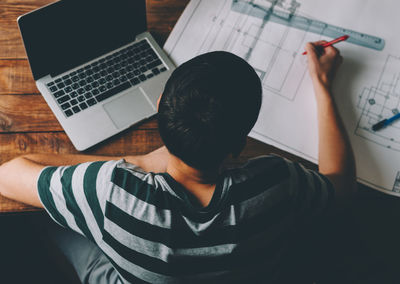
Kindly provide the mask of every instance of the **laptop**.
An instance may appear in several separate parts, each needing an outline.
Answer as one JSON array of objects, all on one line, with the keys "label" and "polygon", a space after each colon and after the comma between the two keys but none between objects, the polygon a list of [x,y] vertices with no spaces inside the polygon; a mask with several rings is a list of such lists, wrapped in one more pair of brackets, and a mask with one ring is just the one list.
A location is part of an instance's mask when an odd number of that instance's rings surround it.
[{"label": "laptop", "polygon": [[61,0],[33,11],[18,18],[18,23],[34,79],[39,90],[77,150],[82,151],[128,128],[138,122],[154,115],[157,111],[157,101],[169,76],[175,67],[147,30],[145,0],[79,0]]}]

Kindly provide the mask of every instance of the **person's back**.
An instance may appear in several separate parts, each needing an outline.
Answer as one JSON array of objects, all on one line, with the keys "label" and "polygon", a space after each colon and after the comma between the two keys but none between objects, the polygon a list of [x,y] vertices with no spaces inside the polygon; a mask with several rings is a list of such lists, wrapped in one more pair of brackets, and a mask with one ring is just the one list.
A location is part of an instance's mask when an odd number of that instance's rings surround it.
[{"label": "person's back", "polygon": [[[314,222],[328,210],[333,201],[334,189],[341,185],[353,186],[354,172],[346,176],[342,171],[352,170],[352,161],[342,157],[338,167],[322,162],[326,176],[305,169],[300,164],[275,156],[264,156],[253,159],[241,167],[222,170],[221,165],[229,155],[237,156],[244,148],[248,134],[256,122],[261,105],[262,90],[260,81],[253,68],[237,56],[224,52],[214,52],[199,56],[177,68],[169,80],[159,103],[158,120],[161,137],[166,146],[145,156],[128,157],[118,160],[110,158],[81,156],[60,158],[55,162],[53,158],[32,155],[7,165],[12,168],[13,163],[36,163],[59,167],[37,167],[34,177],[38,178],[38,192],[41,204],[36,196],[26,202],[39,206],[43,205],[56,222],[82,234],[94,242],[109,259],[101,261],[102,266],[95,264],[85,270],[74,263],[74,256],[68,256],[79,273],[82,281],[110,281],[164,283],[229,283],[246,281],[268,283],[276,283],[290,269],[287,265],[300,235],[311,228]],[[333,124],[332,130],[339,136],[338,149],[349,149],[344,137]],[[308,47],[314,66],[320,66],[315,52]],[[3,186],[2,194],[18,199],[17,195]],[[86,255],[83,250],[74,254]],[[94,263],[88,253],[88,262]],[[330,158],[322,153],[323,160]],[[81,163],[75,166],[62,165]],[[326,74],[317,70],[315,74]]]}]

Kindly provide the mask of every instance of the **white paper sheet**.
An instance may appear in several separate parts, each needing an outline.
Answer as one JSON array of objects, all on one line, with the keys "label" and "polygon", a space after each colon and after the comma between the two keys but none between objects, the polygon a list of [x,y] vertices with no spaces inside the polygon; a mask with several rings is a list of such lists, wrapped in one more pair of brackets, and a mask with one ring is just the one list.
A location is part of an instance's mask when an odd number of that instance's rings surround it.
[{"label": "white paper sheet", "polygon": [[[263,103],[259,119],[249,136],[282,149],[311,161],[317,162],[318,152],[316,105],[310,79],[307,72],[306,57],[301,55],[306,42],[329,38],[321,34],[310,32],[261,18],[253,13],[244,11],[239,12],[233,9],[233,0],[192,0],[178,22],[164,47],[171,58],[178,65],[202,53],[217,50],[226,50],[245,58],[257,71],[263,83]],[[255,0],[247,2],[267,7],[275,2],[275,9],[322,21],[328,24],[383,38],[386,43],[385,48],[380,51],[347,42],[343,42],[337,45],[345,59],[335,82],[335,98],[351,139],[356,158],[358,180],[369,186],[387,193],[400,196],[400,121],[376,133],[371,130],[373,124],[398,112],[400,108],[400,39],[398,35],[400,2],[392,0]]]}]

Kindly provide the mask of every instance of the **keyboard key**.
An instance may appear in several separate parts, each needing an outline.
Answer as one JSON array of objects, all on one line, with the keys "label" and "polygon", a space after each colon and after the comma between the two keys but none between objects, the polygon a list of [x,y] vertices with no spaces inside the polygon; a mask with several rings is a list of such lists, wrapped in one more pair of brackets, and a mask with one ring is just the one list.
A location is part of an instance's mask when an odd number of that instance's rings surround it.
[{"label": "keyboard key", "polygon": [[61,83],[58,83],[57,86],[60,90],[61,89],[65,87],[65,85],[62,81]]},{"label": "keyboard key", "polygon": [[103,70],[100,72],[100,74],[103,78],[104,77],[107,75],[107,71]]},{"label": "keyboard key", "polygon": [[49,82],[51,83],[47,83],[48,88],[49,87],[54,85],[54,82]]},{"label": "keyboard key", "polygon": [[101,77],[100,73],[95,73],[93,76],[94,79],[97,80]]},{"label": "keyboard key", "polygon": [[90,99],[88,98],[92,97],[92,93],[90,92],[86,92],[88,93],[84,93],[86,94],[84,95],[86,99]]},{"label": "keyboard key", "polygon": [[120,63],[122,67],[124,67],[128,65],[128,62],[125,60]]},{"label": "keyboard key", "polygon": [[113,83],[115,86],[120,84],[120,80],[119,79],[115,79],[113,82]]},{"label": "keyboard key", "polygon": [[108,80],[108,82],[114,79],[113,78],[111,75],[107,75],[105,78],[107,82]]},{"label": "keyboard key", "polygon": [[100,92],[104,92],[108,89],[104,86],[100,86],[99,90]]},{"label": "keyboard key", "polygon": [[127,70],[125,68],[121,68],[119,71],[121,75],[122,74],[123,75],[127,73]]},{"label": "keyboard key", "polygon": [[79,83],[79,85],[82,87],[86,85],[87,84],[86,80],[82,79],[84,80],[80,80]]},{"label": "keyboard key", "polygon": [[160,74],[160,72],[158,68],[153,68],[155,69],[152,69],[153,74],[156,75]]},{"label": "keyboard key", "polygon": [[77,98],[79,102],[81,102],[85,101],[85,97],[84,96],[80,96]]},{"label": "keyboard key", "polygon": [[71,99],[69,95],[66,95],[62,97],[57,100],[57,101],[59,104],[63,104],[65,102],[69,101]]},{"label": "keyboard key", "polygon": [[94,68],[93,66],[93,71],[96,73],[100,71],[100,67],[99,66],[95,66]]},{"label": "keyboard key", "polygon": [[84,68],[81,68],[76,71],[79,73],[80,73],[84,71]]},{"label": "keyboard key", "polygon": [[94,88],[97,88],[99,86],[99,82],[95,81],[90,85]]},{"label": "keyboard key", "polygon": [[106,85],[107,89],[110,89],[114,87],[112,86],[114,86],[112,82],[108,82]]},{"label": "keyboard key", "polygon": [[155,76],[154,75],[154,74],[151,73],[147,75],[148,80],[149,79]]},{"label": "keyboard key", "polygon": [[87,70],[91,68],[91,67],[92,66],[88,65],[83,68],[86,70]]},{"label": "keyboard key", "polygon": [[83,110],[88,108],[87,104],[85,102],[81,102],[83,103],[79,104],[80,108]]},{"label": "keyboard key", "polygon": [[113,78],[118,78],[120,75],[121,74],[117,71],[116,71],[112,73]]},{"label": "keyboard key", "polygon": [[97,61],[94,62],[90,65],[93,67],[98,65],[100,63]]},{"label": "keyboard key", "polygon": [[147,80],[147,77],[146,76],[142,74],[142,75],[139,76],[139,79],[143,82]]},{"label": "keyboard key", "polygon": [[71,110],[69,109],[65,111],[65,115],[68,117],[72,116],[73,114]]},{"label": "keyboard key", "polygon": [[85,72],[87,76],[89,76],[93,74],[94,73],[92,69],[89,69]]},{"label": "keyboard key", "polygon": [[141,68],[140,66],[140,71],[144,73],[145,72],[148,70],[147,67],[143,66]]},{"label": "keyboard key", "polygon": [[75,90],[79,88],[80,87],[78,83],[74,83],[72,86],[73,89]]},{"label": "keyboard key", "polygon": [[101,78],[99,81],[100,84],[103,85],[106,83],[106,79],[105,78]]},{"label": "keyboard key", "polygon": [[122,76],[118,79],[122,82],[124,82],[128,80],[129,79],[125,76]]},{"label": "keyboard key", "polygon": [[134,70],[133,73],[134,71],[134,75],[138,76],[139,75],[142,73],[140,70]]},{"label": "keyboard key", "polygon": [[65,85],[67,85],[68,86],[72,84],[72,80],[70,79],[68,79],[64,81]]},{"label": "keyboard key", "polygon": [[58,98],[64,95],[65,94],[64,90],[59,90],[59,91],[53,94],[55,98]]},{"label": "keyboard key", "polygon": [[63,80],[60,78],[59,78],[55,80],[55,83],[59,83]]},{"label": "keyboard key", "polygon": [[68,93],[72,92],[73,88],[72,90],[72,87],[69,86],[64,89],[66,93]]},{"label": "keyboard key", "polygon": [[118,70],[122,67],[121,64],[118,63],[114,65],[114,69],[117,70]]},{"label": "keyboard key", "polygon": [[128,80],[129,79],[131,79],[135,76],[133,72],[129,73],[127,75]]},{"label": "keyboard key", "polygon": [[122,84],[101,94],[97,96],[96,97],[97,101],[100,102],[108,98],[112,97],[112,96],[121,92],[131,87],[131,84],[128,82],[126,82]]},{"label": "keyboard key", "polygon": [[158,66],[162,64],[161,60],[157,59],[158,60],[151,62],[153,63],[148,64],[147,67],[149,69],[153,69],[153,68]]},{"label": "keyboard key", "polygon": [[78,106],[74,106],[72,109],[74,113],[77,113],[81,111],[79,107]]},{"label": "keyboard key", "polygon": [[70,76],[68,74],[64,76],[63,75],[62,79],[65,80],[69,78]]},{"label": "keyboard key", "polygon": [[92,99],[87,100],[87,104],[90,106],[92,106],[96,104],[97,103],[95,99],[94,98],[90,98]]},{"label": "keyboard key", "polygon": [[101,93],[100,92],[98,89],[94,89],[92,92],[93,95],[95,96]]},{"label": "keyboard key", "polygon": [[130,83],[134,86],[140,83],[140,81],[136,76],[134,79],[130,80]]},{"label": "keyboard key", "polygon": [[86,91],[82,88],[81,88],[77,90],[78,94],[80,94],[80,95],[84,93]]},{"label": "keyboard key", "polygon": [[168,69],[166,67],[162,67],[160,70],[160,72],[164,72]]},{"label": "keyboard key", "polygon": [[66,102],[68,103],[66,103],[62,105],[61,106],[62,109],[65,110],[71,107],[70,103]]},{"label": "keyboard key", "polygon": [[72,99],[70,102],[73,107],[75,105],[79,102],[75,99]]},{"label": "keyboard key", "polygon": [[70,73],[70,76],[74,76],[78,73],[75,71],[74,71]]},{"label": "keyboard key", "polygon": [[80,73],[79,76],[80,79],[82,79],[86,78],[86,74],[84,73]]},{"label": "keyboard key", "polygon": [[77,92],[73,91],[75,92],[70,93],[71,98],[74,98],[78,96]]},{"label": "keyboard key", "polygon": [[91,77],[89,77],[86,79],[87,83],[92,83],[94,81],[93,77],[89,76]]},{"label": "keyboard key", "polygon": [[92,90],[92,86],[91,85],[87,85],[84,87],[87,92],[91,90]]},{"label": "keyboard key", "polygon": [[57,91],[58,90],[56,86],[52,86],[51,88],[50,86],[50,91],[53,92]]},{"label": "keyboard key", "polygon": [[104,63],[106,59],[105,58],[101,58],[99,61],[99,63]]},{"label": "keyboard key", "polygon": [[110,74],[114,72],[115,71],[113,67],[109,67],[108,69],[107,67],[107,72]]},{"label": "keyboard key", "polygon": [[73,82],[76,82],[80,80],[78,76],[75,76],[71,78]]}]

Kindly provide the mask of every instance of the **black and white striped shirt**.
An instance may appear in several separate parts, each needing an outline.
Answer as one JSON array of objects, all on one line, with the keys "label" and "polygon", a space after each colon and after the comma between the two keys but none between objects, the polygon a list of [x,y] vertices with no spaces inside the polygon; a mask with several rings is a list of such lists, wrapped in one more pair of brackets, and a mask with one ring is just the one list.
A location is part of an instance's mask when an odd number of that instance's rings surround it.
[{"label": "black and white striped shirt", "polygon": [[190,193],[166,173],[148,173],[124,160],[116,161],[83,163],[75,166],[45,167],[38,178],[38,188],[41,201],[48,212],[56,222],[85,236],[97,244],[109,259],[120,275],[122,282],[131,283],[206,283],[237,282],[262,277],[266,281],[273,278],[293,240],[294,234],[303,224],[324,213],[333,200],[333,188],[326,178],[318,173],[307,170],[300,165],[276,156],[264,156],[251,160],[242,167],[225,171],[219,178],[211,201],[207,207],[201,207]]}]

